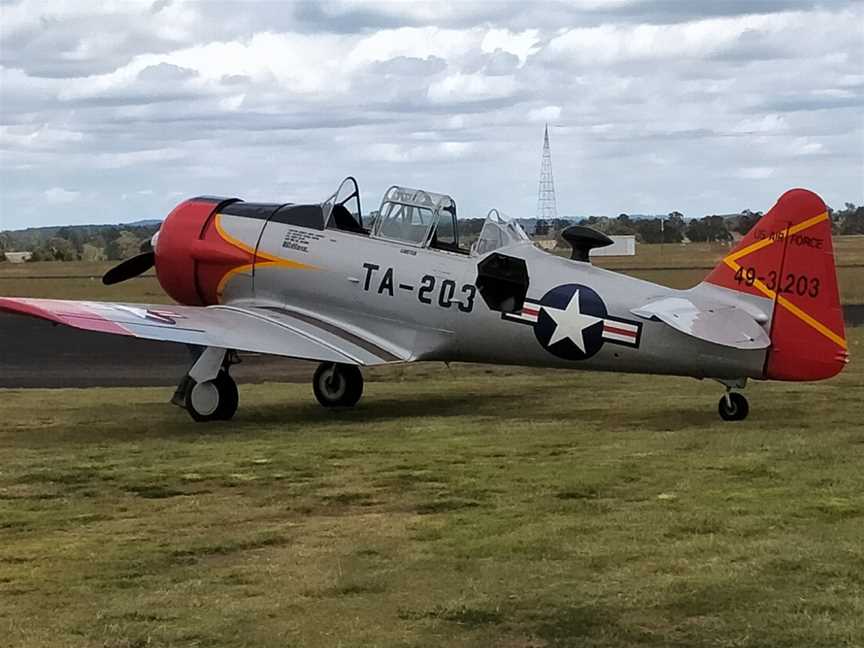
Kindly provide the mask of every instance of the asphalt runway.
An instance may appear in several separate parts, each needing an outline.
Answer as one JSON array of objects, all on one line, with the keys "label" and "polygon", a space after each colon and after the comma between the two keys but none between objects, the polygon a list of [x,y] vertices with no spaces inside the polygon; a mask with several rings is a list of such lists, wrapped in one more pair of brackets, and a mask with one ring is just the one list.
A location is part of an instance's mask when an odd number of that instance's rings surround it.
[{"label": "asphalt runway", "polygon": [[[0,312],[0,388],[48,388],[114,386],[175,386],[191,364],[191,354],[184,345],[143,340],[130,337],[87,332],[29,317]],[[242,362],[231,369],[236,380],[243,383],[272,381],[309,382],[316,367],[315,363],[268,356],[241,355]]]},{"label": "asphalt runway", "polygon": [[[145,340],[128,337],[87,332],[29,317],[0,312],[0,388],[43,388],[121,386],[175,386],[191,364],[191,356],[186,346]],[[238,382],[248,383],[271,381],[294,382],[310,382],[317,363],[253,354],[241,354],[242,363],[232,368],[232,374]],[[864,304],[845,307],[846,326],[864,326]]]}]

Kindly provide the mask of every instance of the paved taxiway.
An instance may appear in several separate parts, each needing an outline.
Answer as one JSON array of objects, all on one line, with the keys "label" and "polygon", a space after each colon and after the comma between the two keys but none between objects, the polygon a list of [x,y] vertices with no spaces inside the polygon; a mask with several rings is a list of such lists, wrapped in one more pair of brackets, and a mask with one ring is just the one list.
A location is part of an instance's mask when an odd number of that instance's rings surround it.
[{"label": "paved taxiway", "polygon": [[[0,313],[0,388],[126,386],[152,386],[175,385],[191,364],[191,357],[186,346],[82,331],[19,315]],[[316,363],[253,354],[241,356],[244,361],[232,369],[232,374],[238,382],[261,382],[265,381],[310,382]],[[864,304],[844,308],[847,326],[864,326]]]},{"label": "paved taxiway", "polygon": [[[87,332],[19,315],[0,313],[0,388],[123,386],[148,386],[175,385],[191,364],[190,352],[182,345],[142,340],[128,337]],[[243,363],[232,368],[232,374],[238,382],[287,381],[310,381],[316,365],[312,363],[274,357],[273,356],[243,356]]]}]

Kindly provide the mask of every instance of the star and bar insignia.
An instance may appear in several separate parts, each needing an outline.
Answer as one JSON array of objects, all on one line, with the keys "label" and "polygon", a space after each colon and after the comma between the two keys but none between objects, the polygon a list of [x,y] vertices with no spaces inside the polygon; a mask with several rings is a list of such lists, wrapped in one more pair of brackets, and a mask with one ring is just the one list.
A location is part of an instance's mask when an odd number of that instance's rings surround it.
[{"label": "star and bar insignia", "polygon": [[535,336],[543,348],[554,355],[569,360],[584,360],[598,353],[606,342],[635,348],[639,348],[642,326],[641,322],[609,316],[605,304],[595,290],[581,284],[564,284],[549,290],[540,300],[526,299],[521,311],[502,314],[503,319],[533,326]]}]

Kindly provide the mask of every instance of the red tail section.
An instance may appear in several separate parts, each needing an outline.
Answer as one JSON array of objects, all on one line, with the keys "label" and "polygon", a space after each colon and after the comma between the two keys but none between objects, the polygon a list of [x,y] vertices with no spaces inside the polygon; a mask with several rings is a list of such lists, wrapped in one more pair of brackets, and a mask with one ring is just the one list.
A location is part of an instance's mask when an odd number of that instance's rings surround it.
[{"label": "red tail section", "polygon": [[765,377],[780,380],[819,380],[838,374],[848,361],[843,315],[839,299],[831,233],[831,223],[826,206],[818,195],[803,189],[794,189],[783,194],[773,208],[761,218],[735,249],[711,272],[705,281],[741,292],[769,298],[775,302],[770,333],[772,344],[769,350],[765,371]]}]

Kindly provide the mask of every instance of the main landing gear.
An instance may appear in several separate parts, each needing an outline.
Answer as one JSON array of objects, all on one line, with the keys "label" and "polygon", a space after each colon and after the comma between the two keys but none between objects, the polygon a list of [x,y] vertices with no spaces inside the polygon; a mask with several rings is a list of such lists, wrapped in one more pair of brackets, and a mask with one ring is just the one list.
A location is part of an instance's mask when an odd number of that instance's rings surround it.
[{"label": "main landing gear", "polygon": [[238,390],[235,382],[225,367],[214,380],[202,382],[188,381],[185,393],[185,400],[186,408],[192,418],[197,422],[205,422],[217,420],[230,420],[236,412],[239,402]]},{"label": "main landing gear", "polygon": [[746,380],[739,381],[719,381],[726,386],[726,394],[719,400],[718,407],[718,412],[721,418],[726,421],[737,421],[744,420],[747,416],[749,412],[749,405],[746,397],[742,394],[732,390],[736,388],[743,388],[746,384]]},{"label": "main landing gear", "polygon": [[357,403],[362,395],[364,383],[361,371],[357,366],[332,363],[321,363],[315,372],[313,379],[313,390],[316,398],[323,407],[352,407]]},{"label": "main landing gear", "polygon": [[239,362],[236,353],[212,347],[208,347],[200,354],[187,375],[181,381],[176,390],[171,402],[187,410],[192,419],[198,422],[206,422],[231,419],[237,411],[239,400],[237,385],[229,373],[230,366]]},{"label": "main landing gear", "polygon": [[[229,372],[231,366],[240,361],[235,352],[208,346],[202,353],[197,347],[194,352],[197,357],[192,367],[177,387],[171,402],[187,410],[192,419],[198,422],[230,420],[237,411],[239,400],[237,386]],[[313,380],[313,389],[318,402],[325,407],[353,407],[362,396],[364,383],[362,374],[357,366],[323,362],[316,370]]]}]

